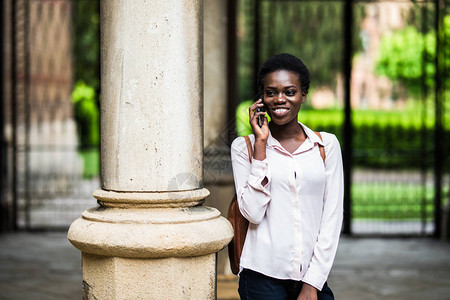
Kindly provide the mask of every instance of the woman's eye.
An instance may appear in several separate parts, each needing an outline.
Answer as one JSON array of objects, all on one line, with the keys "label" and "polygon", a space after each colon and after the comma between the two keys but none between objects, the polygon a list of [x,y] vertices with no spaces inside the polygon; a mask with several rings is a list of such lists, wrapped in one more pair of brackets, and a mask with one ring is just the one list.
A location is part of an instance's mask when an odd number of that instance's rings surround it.
[{"label": "woman's eye", "polygon": [[296,91],[294,90],[288,90],[286,93],[287,96],[294,96],[296,93]]},{"label": "woman's eye", "polygon": [[274,96],[274,92],[272,91],[266,91],[266,93],[265,93],[267,97],[271,97]]}]

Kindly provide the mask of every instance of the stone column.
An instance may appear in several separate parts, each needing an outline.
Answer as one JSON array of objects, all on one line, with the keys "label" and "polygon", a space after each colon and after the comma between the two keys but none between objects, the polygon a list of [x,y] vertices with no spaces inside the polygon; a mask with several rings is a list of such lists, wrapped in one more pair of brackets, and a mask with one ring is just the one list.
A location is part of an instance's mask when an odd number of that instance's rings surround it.
[{"label": "stone column", "polygon": [[221,216],[219,210],[201,205],[210,192],[203,188],[203,138],[202,7],[202,0],[131,1],[127,0],[102,0],[101,5],[101,58],[102,66],[101,135],[102,189],[94,191],[100,206],[86,210],[70,227],[68,237],[72,244],[82,251],[83,267],[83,294],[88,299],[215,299],[215,277],[216,253],[232,239],[231,225]]}]

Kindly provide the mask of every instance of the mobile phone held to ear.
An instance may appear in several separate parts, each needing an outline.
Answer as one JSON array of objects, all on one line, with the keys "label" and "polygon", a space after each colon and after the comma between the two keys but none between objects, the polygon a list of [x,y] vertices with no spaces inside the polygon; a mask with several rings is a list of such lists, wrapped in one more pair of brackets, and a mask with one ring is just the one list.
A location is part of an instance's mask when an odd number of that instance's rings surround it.
[{"label": "mobile phone held to ear", "polygon": [[[262,126],[264,122],[264,117],[265,117],[264,115],[260,115],[258,118],[258,123],[259,127],[263,127]],[[262,112],[260,111],[266,112],[266,110],[267,110],[265,105],[262,107],[258,107],[256,110],[256,112]],[[263,96],[261,96],[262,101],[263,100]]]}]

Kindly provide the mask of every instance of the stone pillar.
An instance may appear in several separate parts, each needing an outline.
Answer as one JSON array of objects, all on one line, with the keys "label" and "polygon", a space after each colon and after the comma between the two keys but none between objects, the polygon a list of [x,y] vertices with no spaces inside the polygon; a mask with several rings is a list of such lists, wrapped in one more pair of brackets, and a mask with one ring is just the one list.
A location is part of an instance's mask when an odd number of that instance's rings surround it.
[{"label": "stone pillar", "polygon": [[86,210],[70,227],[68,237],[72,244],[82,251],[83,267],[83,294],[88,299],[215,299],[216,253],[232,239],[232,226],[221,216],[219,210],[201,205],[210,192],[203,188],[203,167],[202,46],[202,0],[182,1],[178,0],[152,1],[105,0],[101,2],[101,57],[102,65],[101,136],[102,188],[93,193],[100,206]]}]

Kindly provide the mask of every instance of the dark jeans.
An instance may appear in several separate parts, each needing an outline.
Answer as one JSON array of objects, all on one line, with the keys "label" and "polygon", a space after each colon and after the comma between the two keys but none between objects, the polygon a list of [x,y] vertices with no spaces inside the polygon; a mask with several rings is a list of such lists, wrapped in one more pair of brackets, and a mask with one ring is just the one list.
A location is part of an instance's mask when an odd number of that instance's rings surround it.
[{"label": "dark jeans", "polygon": [[[239,289],[238,289],[241,300],[296,300],[301,290],[303,284],[301,281],[289,280],[282,280],[273,278],[245,268],[240,274],[239,285]],[[318,291],[318,300],[334,300],[333,293],[325,282],[322,291]]]}]

